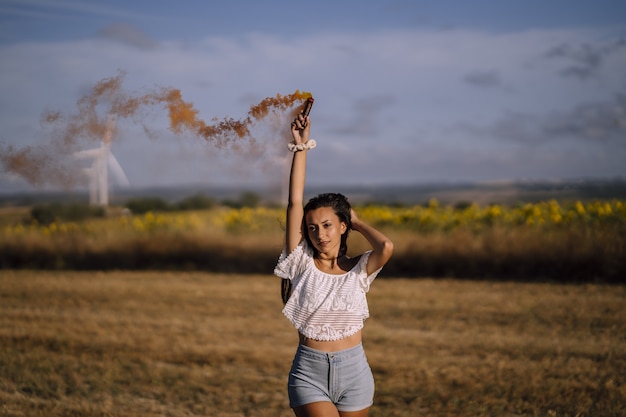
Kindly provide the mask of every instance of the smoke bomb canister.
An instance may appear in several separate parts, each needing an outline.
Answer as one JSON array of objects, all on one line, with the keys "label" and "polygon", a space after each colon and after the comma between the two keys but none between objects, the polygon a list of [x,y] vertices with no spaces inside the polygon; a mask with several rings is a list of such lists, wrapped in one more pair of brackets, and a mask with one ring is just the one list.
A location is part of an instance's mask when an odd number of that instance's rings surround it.
[{"label": "smoke bomb canister", "polygon": [[314,102],[314,98],[311,97],[306,100],[302,113],[303,116],[306,117],[309,115],[311,109]]}]

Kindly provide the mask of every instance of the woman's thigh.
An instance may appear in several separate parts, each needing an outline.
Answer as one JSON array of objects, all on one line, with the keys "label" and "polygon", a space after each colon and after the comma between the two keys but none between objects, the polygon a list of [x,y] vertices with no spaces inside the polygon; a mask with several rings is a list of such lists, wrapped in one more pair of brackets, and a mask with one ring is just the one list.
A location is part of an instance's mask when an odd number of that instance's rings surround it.
[{"label": "woman's thigh", "polygon": [[369,407],[363,410],[350,412],[339,412],[332,402],[315,402],[294,408],[294,410],[296,417],[366,417],[369,411]]},{"label": "woman's thigh", "polygon": [[315,402],[296,407],[293,409],[295,413],[296,417],[341,417],[337,409],[333,403],[323,401],[325,402]]}]

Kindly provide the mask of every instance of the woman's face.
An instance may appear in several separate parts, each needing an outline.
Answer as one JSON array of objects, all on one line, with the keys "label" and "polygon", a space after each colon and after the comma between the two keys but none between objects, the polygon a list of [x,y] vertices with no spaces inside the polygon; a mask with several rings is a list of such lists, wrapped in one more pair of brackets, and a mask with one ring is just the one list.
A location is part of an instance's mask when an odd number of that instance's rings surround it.
[{"label": "woman's face", "polygon": [[324,254],[330,257],[336,257],[339,252],[341,244],[341,236],[345,233],[347,226],[343,221],[342,223],[331,207],[321,207],[308,212],[305,217],[305,222],[308,235],[310,240],[316,249],[320,254]]}]

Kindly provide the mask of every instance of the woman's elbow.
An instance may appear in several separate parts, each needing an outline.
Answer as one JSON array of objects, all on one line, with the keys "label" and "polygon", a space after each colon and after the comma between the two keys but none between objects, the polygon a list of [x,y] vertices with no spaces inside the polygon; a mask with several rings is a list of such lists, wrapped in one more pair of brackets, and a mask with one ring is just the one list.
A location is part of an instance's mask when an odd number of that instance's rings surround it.
[{"label": "woman's elbow", "polygon": [[393,253],[394,249],[394,245],[392,241],[388,239],[386,239],[381,243],[380,254],[381,252],[381,257],[386,261],[390,259]]}]

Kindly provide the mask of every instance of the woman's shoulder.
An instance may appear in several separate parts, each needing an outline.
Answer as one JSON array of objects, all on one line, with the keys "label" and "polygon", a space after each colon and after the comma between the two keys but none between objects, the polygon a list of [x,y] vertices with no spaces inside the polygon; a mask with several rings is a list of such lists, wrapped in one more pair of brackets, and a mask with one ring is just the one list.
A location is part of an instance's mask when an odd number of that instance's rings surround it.
[{"label": "woman's shoulder", "polygon": [[288,279],[292,279],[297,275],[301,274],[304,269],[312,258],[312,252],[306,243],[306,241],[302,241],[295,249],[288,253],[287,248],[284,248],[281,254],[274,270],[274,274],[282,278]]}]

